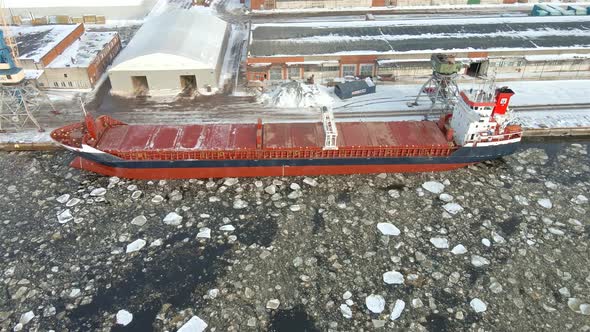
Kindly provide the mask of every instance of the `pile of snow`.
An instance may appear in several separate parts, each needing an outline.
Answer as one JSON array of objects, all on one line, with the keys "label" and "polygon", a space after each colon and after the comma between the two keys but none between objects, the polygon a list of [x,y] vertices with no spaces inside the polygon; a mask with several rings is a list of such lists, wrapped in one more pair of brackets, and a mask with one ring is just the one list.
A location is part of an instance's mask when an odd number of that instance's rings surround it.
[{"label": "pile of snow", "polygon": [[260,102],[267,106],[272,106],[282,108],[302,108],[328,106],[334,102],[333,98],[329,95],[325,89],[321,89],[316,85],[310,85],[300,82],[293,81],[284,83],[262,94],[259,98]]}]

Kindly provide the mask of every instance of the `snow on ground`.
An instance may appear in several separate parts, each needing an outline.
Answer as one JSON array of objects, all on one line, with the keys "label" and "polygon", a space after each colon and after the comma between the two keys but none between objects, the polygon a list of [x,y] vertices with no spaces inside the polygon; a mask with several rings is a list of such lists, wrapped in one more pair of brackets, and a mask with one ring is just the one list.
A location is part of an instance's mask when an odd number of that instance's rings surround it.
[{"label": "snow on ground", "polygon": [[51,142],[50,134],[50,130],[46,130],[45,132],[39,132],[35,129],[29,129],[20,132],[10,133],[0,133],[0,144],[7,143],[44,143]]},{"label": "snow on ground", "polygon": [[282,108],[317,108],[323,106],[329,106],[334,102],[334,98],[327,93],[326,89],[317,85],[310,85],[295,81],[284,83],[268,91],[260,96],[259,100],[265,105]]},{"label": "snow on ground", "polygon": [[550,112],[552,111],[541,111],[517,113],[515,120],[517,122],[526,128],[538,129],[545,128],[569,128],[590,127],[590,109],[583,110],[561,111]]}]

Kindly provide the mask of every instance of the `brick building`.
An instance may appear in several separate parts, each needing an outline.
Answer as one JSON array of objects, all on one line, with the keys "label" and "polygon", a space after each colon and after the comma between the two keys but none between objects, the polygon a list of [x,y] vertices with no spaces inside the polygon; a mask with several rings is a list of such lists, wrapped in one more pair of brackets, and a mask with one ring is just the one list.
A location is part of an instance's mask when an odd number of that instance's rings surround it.
[{"label": "brick building", "polygon": [[340,22],[265,24],[252,26],[246,65],[247,80],[265,80],[276,81],[294,79],[308,79],[313,75],[316,82],[328,83],[332,80],[350,77],[378,77],[383,80],[400,81],[410,81],[423,78],[431,74],[430,56],[434,53],[447,53],[456,55],[457,59],[465,63],[464,74],[472,76],[494,75],[499,78],[513,79],[540,78],[571,78],[590,77],[590,16],[554,17],[535,18],[531,17],[482,19],[478,21],[454,19],[364,22]]},{"label": "brick building", "polygon": [[12,32],[16,39],[19,50],[21,66],[27,71],[35,71],[38,83],[41,87],[52,88],[77,89],[84,89],[93,88],[108,66],[121,49],[121,42],[117,32],[91,32],[85,31],[84,23],[75,25],[51,25],[28,27],[13,27]]},{"label": "brick building", "polygon": [[250,8],[253,10],[293,9],[309,9],[313,8],[324,9],[350,8],[357,7],[388,7],[401,8],[415,6],[440,6],[453,5],[504,4],[525,3],[535,3],[544,1],[530,0],[250,0]]}]

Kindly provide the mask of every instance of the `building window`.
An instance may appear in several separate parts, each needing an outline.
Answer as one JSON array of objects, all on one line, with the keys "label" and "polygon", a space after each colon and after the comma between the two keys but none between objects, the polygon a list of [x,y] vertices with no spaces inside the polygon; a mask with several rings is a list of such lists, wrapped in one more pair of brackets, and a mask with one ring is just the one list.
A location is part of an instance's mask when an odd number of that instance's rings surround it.
[{"label": "building window", "polygon": [[67,78],[68,76],[65,72],[64,74],[64,78]]},{"label": "building window", "polygon": [[288,68],[288,74],[290,79],[299,79],[301,78],[300,67],[298,66],[292,66]]},{"label": "building window", "polygon": [[360,76],[364,76],[365,77],[369,76],[373,76],[373,71],[374,65],[372,64],[361,64],[360,67]]},{"label": "building window", "polygon": [[337,72],[339,68],[337,67],[339,66],[323,66],[322,69],[323,72]]},{"label": "building window", "polygon": [[8,74],[6,76],[8,80],[11,80],[12,78],[12,76]]},{"label": "building window", "polygon": [[347,76],[356,76],[356,65],[352,64],[348,64],[346,65],[342,65],[342,76],[346,77]]},{"label": "building window", "polygon": [[280,67],[274,67],[270,69],[270,80],[282,80],[282,68]]},{"label": "building window", "polygon": [[59,87],[59,83],[58,82],[54,82],[54,86],[57,87]]},{"label": "building window", "polygon": [[73,83],[70,81],[69,80],[68,85],[69,87],[73,87]]},{"label": "building window", "polygon": [[62,81],[61,84],[62,87],[66,87],[66,83]]}]

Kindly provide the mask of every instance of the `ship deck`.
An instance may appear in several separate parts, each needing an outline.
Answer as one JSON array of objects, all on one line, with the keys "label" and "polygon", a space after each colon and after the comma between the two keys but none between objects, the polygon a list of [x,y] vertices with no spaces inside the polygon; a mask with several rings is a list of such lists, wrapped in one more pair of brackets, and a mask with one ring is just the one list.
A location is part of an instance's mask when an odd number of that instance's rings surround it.
[{"label": "ship deck", "polygon": [[[180,125],[176,126],[156,125],[124,125],[107,128],[95,147],[104,151],[130,152],[145,151],[181,150],[200,151],[256,150],[257,124],[203,124],[201,125]],[[444,135],[433,121],[398,121],[394,122],[337,122],[338,136],[337,144],[339,148],[372,147],[448,147],[448,143]],[[321,149],[324,144],[324,133],[321,123],[272,123],[263,125],[262,148],[271,150],[298,149]]]}]

